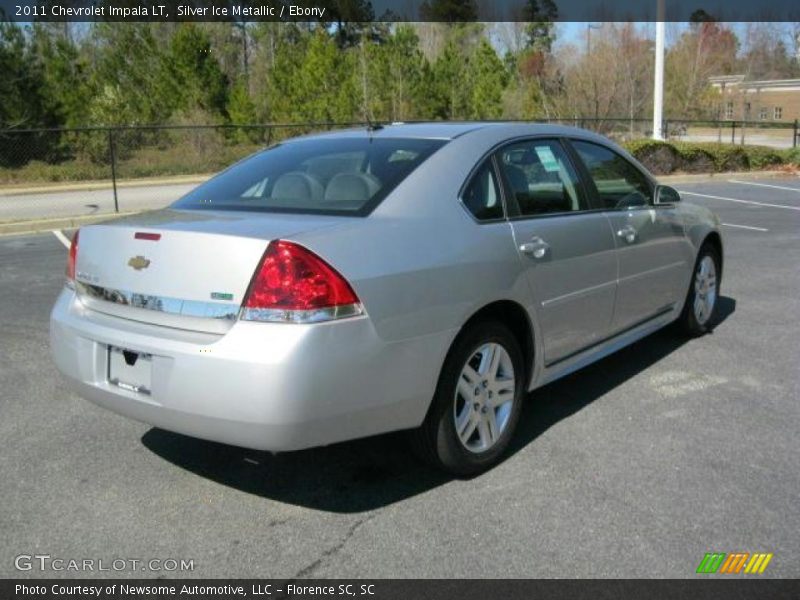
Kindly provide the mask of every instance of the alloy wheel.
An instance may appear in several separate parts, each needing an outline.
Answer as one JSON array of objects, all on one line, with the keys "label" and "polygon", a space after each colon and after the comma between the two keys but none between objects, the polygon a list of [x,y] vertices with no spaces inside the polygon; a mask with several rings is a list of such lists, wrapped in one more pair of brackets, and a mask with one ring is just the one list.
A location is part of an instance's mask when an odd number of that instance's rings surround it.
[{"label": "alloy wheel", "polygon": [[455,424],[456,433],[462,445],[471,452],[478,453],[487,451],[495,445],[507,426],[511,415],[515,396],[516,382],[513,365],[510,355],[503,346],[497,343],[486,343],[479,347],[468,359],[461,372],[455,394],[453,415]]},{"label": "alloy wheel", "polygon": [[714,260],[710,255],[706,255],[699,262],[695,275],[694,290],[695,294],[693,310],[698,324],[704,325],[712,315],[717,296],[716,279],[716,268]]}]

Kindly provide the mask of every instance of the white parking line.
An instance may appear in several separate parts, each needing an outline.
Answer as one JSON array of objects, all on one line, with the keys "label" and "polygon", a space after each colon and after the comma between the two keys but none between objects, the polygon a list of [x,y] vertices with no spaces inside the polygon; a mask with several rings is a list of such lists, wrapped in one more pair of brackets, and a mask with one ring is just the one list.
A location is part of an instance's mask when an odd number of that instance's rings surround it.
[{"label": "white parking line", "polygon": [[749,204],[767,207],[781,208],[786,209],[800,211],[800,207],[796,206],[790,206],[778,204],[765,203],[747,200],[738,199],[718,196],[687,191],[679,190],[680,194],[690,195],[695,196],[732,202]]},{"label": "white parking line", "polygon": [[730,227],[737,228],[752,230],[763,232],[768,232],[769,230],[765,228],[750,226],[736,224],[724,223],[720,223],[724,226]]},{"label": "white parking line", "polygon": [[727,180],[731,183],[756,186],[782,190],[794,191],[800,193],[800,188],[770,184],[761,183],[746,181],[735,180],[731,179],[732,180]]},{"label": "white parking line", "polygon": [[53,230],[52,232],[57,239],[68,249],[69,249],[71,245],[71,241],[59,230]]}]

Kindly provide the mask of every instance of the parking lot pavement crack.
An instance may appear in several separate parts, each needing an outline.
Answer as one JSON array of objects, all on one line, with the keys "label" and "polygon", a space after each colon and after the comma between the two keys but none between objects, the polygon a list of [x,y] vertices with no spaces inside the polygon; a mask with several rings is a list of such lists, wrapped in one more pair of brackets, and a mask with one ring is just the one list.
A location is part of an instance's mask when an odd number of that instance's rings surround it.
[{"label": "parking lot pavement crack", "polygon": [[352,538],[361,526],[365,524],[377,516],[373,513],[362,518],[351,525],[342,539],[332,547],[324,551],[318,558],[308,565],[297,572],[291,579],[308,578],[323,564],[325,560],[335,555],[343,549]]}]

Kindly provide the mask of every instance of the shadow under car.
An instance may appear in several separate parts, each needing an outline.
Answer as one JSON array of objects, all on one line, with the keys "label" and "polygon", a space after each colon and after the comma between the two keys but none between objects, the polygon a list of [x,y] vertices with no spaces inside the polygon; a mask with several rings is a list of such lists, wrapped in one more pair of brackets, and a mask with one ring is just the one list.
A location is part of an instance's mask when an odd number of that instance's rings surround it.
[{"label": "shadow under car", "polygon": [[[173,464],[223,485],[280,502],[336,513],[355,513],[368,511],[412,497],[448,482],[453,478],[423,464],[410,451],[403,431],[290,453],[274,454],[214,443],[154,428],[144,434],[141,441],[149,450]],[[509,451],[509,456],[521,450],[552,426],[573,414],[678,349],[690,340],[667,327],[579,371],[536,390],[525,405]],[[717,327],[735,311],[736,300],[722,295],[718,301]]]}]

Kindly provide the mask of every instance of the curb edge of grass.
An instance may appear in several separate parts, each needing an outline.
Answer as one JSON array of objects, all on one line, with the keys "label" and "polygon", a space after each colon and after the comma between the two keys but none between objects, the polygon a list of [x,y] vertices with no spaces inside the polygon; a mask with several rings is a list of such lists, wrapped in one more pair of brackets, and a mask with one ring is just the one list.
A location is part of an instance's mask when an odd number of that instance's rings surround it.
[{"label": "curb edge of grass", "polygon": [[752,170],[750,171],[735,171],[704,173],[693,173],[662,175],[654,176],[659,183],[671,184],[672,183],[688,183],[708,181],[718,181],[730,178],[743,179],[774,178],[798,176],[797,172],[778,170]]},{"label": "curb edge of grass", "polygon": [[[0,186],[0,197],[14,195],[27,195],[66,192],[93,191],[113,188],[111,179],[102,181],[69,182],[57,183],[44,183],[40,185],[20,184],[12,184],[5,186]],[[163,185],[176,185],[201,183],[210,178],[214,174],[197,174],[184,176],[141,178],[117,181],[116,188],[130,188]]]},{"label": "curb edge of grass", "polygon": [[74,229],[80,226],[99,222],[112,219],[118,217],[132,215],[143,211],[128,211],[130,212],[110,213],[106,213],[94,215],[25,220],[0,223],[0,236],[18,235],[53,231],[63,229]]}]

